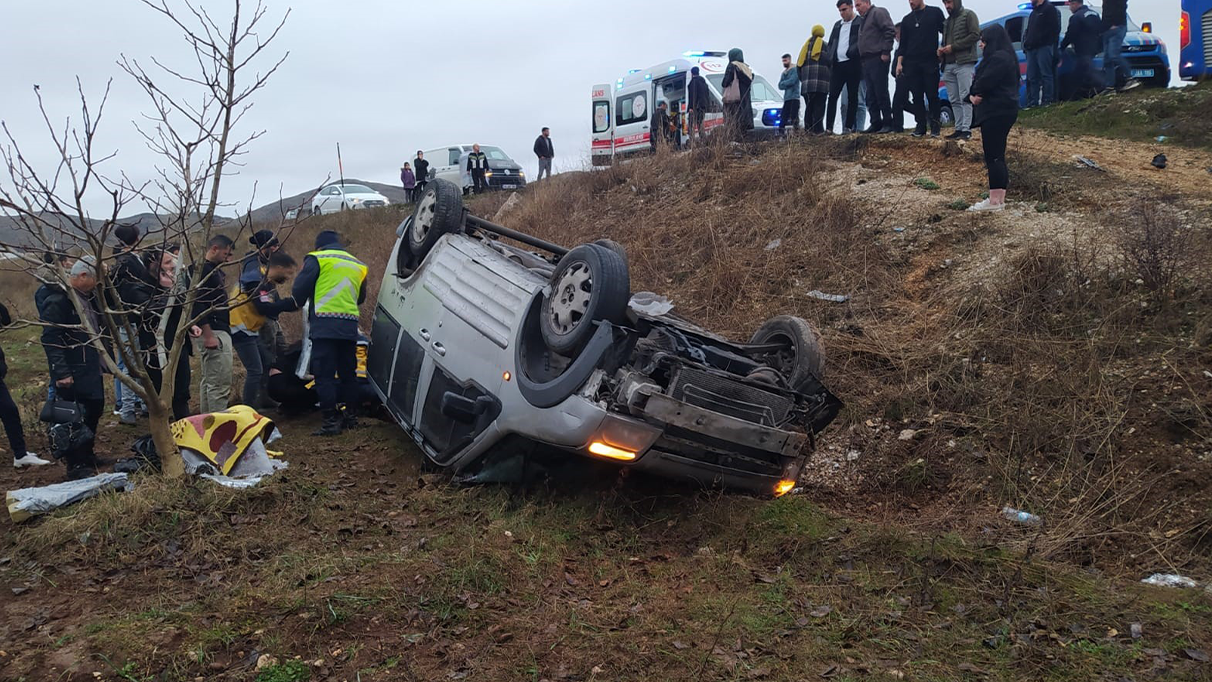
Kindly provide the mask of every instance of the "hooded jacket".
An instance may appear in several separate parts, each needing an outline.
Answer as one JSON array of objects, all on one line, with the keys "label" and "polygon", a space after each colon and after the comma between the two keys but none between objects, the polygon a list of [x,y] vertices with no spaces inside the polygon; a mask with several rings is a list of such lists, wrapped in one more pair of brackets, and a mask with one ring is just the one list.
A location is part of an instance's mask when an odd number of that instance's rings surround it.
[{"label": "hooded jacket", "polygon": [[975,107],[972,125],[975,127],[992,118],[1017,115],[1020,74],[1018,59],[1008,34],[1001,24],[992,24],[983,30],[981,38],[986,43],[982,59],[976,70],[969,96],[981,96],[981,102]]},{"label": "hooded jacket", "polygon": [[753,76],[752,70],[744,61],[743,51],[738,48],[732,48],[728,54],[729,62],[722,81],[722,87],[725,91],[735,80],[739,80],[740,102],[736,103],[726,103],[725,110],[732,109],[731,116],[735,118],[735,122],[730,120],[730,124],[737,126],[740,130],[751,130],[753,126],[752,102],[751,95]]},{"label": "hooded jacket", "polygon": [[1033,7],[1028,23],[1027,30],[1022,42],[1023,50],[1032,50],[1050,46],[1056,47],[1060,39],[1060,11],[1046,0]]},{"label": "hooded jacket", "polygon": [[951,46],[952,51],[944,55],[944,63],[962,65],[977,63],[977,48],[980,37],[980,24],[979,19],[973,11],[963,7],[962,0],[954,0],[953,5],[954,9],[948,17],[944,27],[942,46]]},{"label": "hooded jacket", "polygon": [[103,400],[105,395],[99,351],[91,341],[92,334],[83,327],[97,324],[94,319],[83,323],[70,297],[79,297],[85,310],[92,308],[94,318],[97,313],[96,295],[84,296],[56,284],[43,284],[36,295],[40,320],[44,325],[41,336],[41,341],[47,357],[50,377],[52,383],[71,377],[73,381],[72,391],[76,400]]},{"label": "hooded jacket", "polygon": [[402,167],[400,176],[402,188],[411,190],[415,188],[416,182],[416,177],[411,169],[403,169]]},{"label": "hooded jacket", "polygon": [[888,10],[882,7],[872,5],[863,17],[863,22],[859,34],[859,56],[864,59],[886,55],[890,56],[894,45],[896,29]]}]

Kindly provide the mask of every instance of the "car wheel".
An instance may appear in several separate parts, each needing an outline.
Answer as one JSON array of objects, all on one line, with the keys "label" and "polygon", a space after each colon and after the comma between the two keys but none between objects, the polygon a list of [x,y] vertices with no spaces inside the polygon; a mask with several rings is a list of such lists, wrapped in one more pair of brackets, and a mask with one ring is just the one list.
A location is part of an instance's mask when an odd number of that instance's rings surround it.
[{"label": "car wheel", "polygon": [[430,184],[418,202],[413,214],[412,222],[406,233],[409,252],[413,255],[418,263],[423,259],[444,234],[460,232],[463,228],[463,206],[458,187],[448,181],[436,180]]},{"label": "car wheel", "polygon": [[318,216],[322,215],[322,212],[320,207],[319,206],[315,206],[312,211],[312,215],[314,216]]},{"label": "car wheel", "polygon": [[618,324],[624,323],[630,290],[626,260],[615,251],[597,244],[583,244],[572,249],[561,259],[550,280],[551,292],[543,300],[540,318],[540,328],[545,345],[553,352],[574,357],[590,339],[596,330],[595,321],[606,321]]},{"label": "car wheel", "polygon": [[629,264],[627,252],[622,244],[610,239],[599,239],[593,243],[597,245],[612,251],[617,254],[622,258],[627,274],[627,280],[629,283]]},{"label": "car wheel", "polygon": [[751,344],[763,344],[780,343],[784,348],[759,356],[761,360],[781,373],[792,389],[797,389],[813,378],[823,381],[825,370],[825,355],[819,333],[806,321],[797,317],[782,315],[765,321],[751,339]]},{"label": "car wheel", "polygon": [[940,108],[939,120],[942,126],[954,125],[954,116],[952,108],[949,104],[943,104]]}]

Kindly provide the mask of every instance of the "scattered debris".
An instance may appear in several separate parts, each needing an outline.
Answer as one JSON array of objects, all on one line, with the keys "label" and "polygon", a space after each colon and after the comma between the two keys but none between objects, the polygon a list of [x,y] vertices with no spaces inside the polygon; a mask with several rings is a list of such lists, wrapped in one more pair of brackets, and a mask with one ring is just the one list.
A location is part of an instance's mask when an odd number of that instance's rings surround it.
[{"label": "scattered debris", "polygon": [[1162,169],[1166,168],[1167,164],[1167,158],[1165,154],[1156,154],[1151,161],[1151,165],[1158,169]]},{"label": "scattered debris", "polygon": [[782,242],[781,238],[776,238],[768,243],[764,248],[765,251],[772,251],[780,247]]},{"label": "scattered debris", "polygon": [[810,612],[809,615],[814,618],[822,618],[830,614],[833,610],[830,605],[821,605]]},{"label": "scattered debris", "polygon": [[1186,648],[1182,650],[1186,656],[1192,660],[1200,662],[1209,662],[1210,658],[1208,654],[1202,650],[1198,649]]},{"label": "scattered debris", "polygon": [[674,308],[674,304],[666,297],[652,292],[643,291],[633,294],[628,304],[629,308],[641,314],[657,317],[667,314]]},{"label": "scattered debris", "polygon": [[828,294],[815,289],[808,292],[808,296],[819,300],[838,303],[846,302],[850,297],[849,295],[837,294]]},{"label": "scattered debris", "polygon": [[1107,172],[1098,163],[1086,157],[1080,155],[1076,155],[1072,158],[1079,163],[1076,165],[1082,166],[1102,172]]},{"label": "scattered debris", "polygon": [[1007,506],[1002,509],[1003,516],[1010,520],[1023,525],[1034,526],[1042,525],[1043,521],[1040,517],[1030,513]]},{"label": "scattered debris", "polygon": [[14,522],[22,522],[36,515],[46,514],[56,509],[82,501],[105,491],[123,492],[131,490],[133,486],[126,473],[106,473],[84,479],[59,483],[46,486],[20,489],[6,492],[6,503],[10,516]]},{"label": "scattered debris", "polygon": [[905,229],[904,227],[895,227],[894,229],[893,227],[893,231],[898,233],[902,233],[906,230]]},{"label": "scattered debris", "polygon": [[1155,586],[1185,588],[1194,588],[1199,585],[1195,580],[1176,574],[1171,574],[1155,573],[1146,578],[1141,581],[1142,583]]},{"label": "scattered debris", "polygon": [[1143,635],[1143,626],[1139,623],[1132,623],[1130,626],[1130,634],[1133,639],[1140,639]]},{"label": "scattered debris", "polygon": [[1155,139],[1155,141],[1159,143],[1163,143],[1167,141],[1168,137],[1164,135],[1158,135]]},{"label": "scattered debris", "polygon": [[521,200],[517,192],[511,192],[509,197],[493,216],[492,222],[498,223],[502,223],[503,218],[517,207]]},{"label": "scattered debris", "polygon": [[899,441],[910,441],[917,435],[918,431],[911,429],[904,429],[899,433],[898,438]]}]

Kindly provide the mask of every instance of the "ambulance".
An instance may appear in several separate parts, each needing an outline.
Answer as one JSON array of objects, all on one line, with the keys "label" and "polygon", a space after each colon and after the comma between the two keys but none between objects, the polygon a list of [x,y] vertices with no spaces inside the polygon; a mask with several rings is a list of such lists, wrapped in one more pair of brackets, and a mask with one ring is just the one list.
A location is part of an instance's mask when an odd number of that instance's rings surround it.
[{"label": "ambulance", "polygon": [[[666,102],[671,116],[677,115],[683,142],[689,138],[689,122],[687,118],[687,87],[691,68],[697,66],[708,84],[710,102],[703,126],[709,133],[723,125],[722,84],[728,62],[726,51],[687,51],[682,57],[644,69],[634,69],[613,84],[601,84],[592,86],[592,105],[593,111],[591,153],[593,165],[609,165],[616,157],[652,149],[650,123],[653,112],[661,101]],[[755,71],[751,94],[755,136],[769,136],[777,133],[783,104],[781,92]]]}]

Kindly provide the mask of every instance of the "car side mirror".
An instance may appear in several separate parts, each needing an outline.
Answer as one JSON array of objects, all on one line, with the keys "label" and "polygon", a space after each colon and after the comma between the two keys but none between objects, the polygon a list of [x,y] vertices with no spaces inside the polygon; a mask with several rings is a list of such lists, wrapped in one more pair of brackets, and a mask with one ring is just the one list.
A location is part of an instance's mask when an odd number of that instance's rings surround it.
[{"label": "car side mirror", "polygon": [[458,422],[470,424],[474,423],[479,416],[489,410],[493,403],[493,399],[488,396],[480,396],[474,400],[451,392],[447,392],[442,395],[440,405],[441,413],[445,416]]}]

